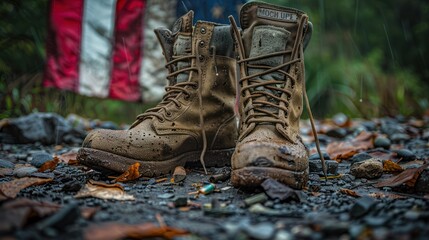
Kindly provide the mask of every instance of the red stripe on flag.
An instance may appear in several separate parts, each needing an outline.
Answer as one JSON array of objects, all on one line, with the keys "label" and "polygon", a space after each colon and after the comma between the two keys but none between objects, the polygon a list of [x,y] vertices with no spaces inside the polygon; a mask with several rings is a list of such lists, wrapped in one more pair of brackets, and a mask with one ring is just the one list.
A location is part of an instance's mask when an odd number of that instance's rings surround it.
[{"label": "red stripe on flag", "polygon": [[113,49],[113,63],[109,93],[110,98],[132,101],[136,101],[140,100],[140,89],[138,79],[142,55],[141,53],[143,45],[142,31],[143,25],[143,18],[146,1],[144,0],[118,0],[116,7],[115,32],[115,41]]},{"label": "red stripe on flag", "polygon": [[60,89],[67,90],[77,91],[78,87],[78,76],[80,55],[81,37],[82,21],[84,1],[80,0],[68,1],[70,0],[51,0],[50,5],[50,11],[47,41],[46,42],[46,61],[43,85],[49,87],[56,87]]}]

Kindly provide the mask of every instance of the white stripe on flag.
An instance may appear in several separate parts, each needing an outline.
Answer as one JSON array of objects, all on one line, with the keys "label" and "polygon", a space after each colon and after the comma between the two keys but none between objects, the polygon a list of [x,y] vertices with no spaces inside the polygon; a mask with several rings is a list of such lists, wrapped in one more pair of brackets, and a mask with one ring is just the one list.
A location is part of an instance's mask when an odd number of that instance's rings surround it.
[{"label": "white stripe on flag", "polygon": [[112,42],[114,31],[116,0],[85,0],[84,5],[82,32],[82,37],[79,76],[79,93],[85,95],[103,97],[107,97],[109,93],[109,87],[111,68]]},{"label": "white stripe on flag", "polygon": [[176,9],[172,6],[176,6],[176,0],[165,1],[163,0],[148,0],[147,3],[144,19],[143,38],[144,47],[142,52],[143,56],[141,63],[139,78],[139,83],[142,88],[143,92],[142,94],[144,102],[154,102],[159,100],[165,92],[164,88],[166,84],[167,69],[165,69],[165,60],[162,54],[162,49],[154,33],[154,29],[161,27],[170,27],[173,23],[176,17]]}]

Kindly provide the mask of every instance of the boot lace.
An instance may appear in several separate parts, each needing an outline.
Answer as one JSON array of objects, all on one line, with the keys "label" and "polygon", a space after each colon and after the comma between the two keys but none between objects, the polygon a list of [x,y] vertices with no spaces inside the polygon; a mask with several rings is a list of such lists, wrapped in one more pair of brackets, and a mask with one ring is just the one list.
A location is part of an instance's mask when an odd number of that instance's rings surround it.
[{"label": "boot lace", "polygon": [[[165,115],[170,116],[171,114],[167,107],[168,104],[173,103],[177,108],[181,108],[181,104],[178,100],[179,96],[184,95],[185,100],[190,97],[189,86],[195,89],[198,87],[198,83],[188,81],[182,82],[177,83],[175,80],[178,74],[187,72],[198,71],[197,67],[193,66],[183,68],[175,71],[171,70],[167,77],[172,84],[165,88],[166,92],[163,97],[161,101],[154,107],[149,109],[143,113],[138,115],[135,122],[131,125],[130,129],[135,127],[145,119],[151,117],[155,117],[161,122],[165,121]],[[184,56],[172,56],[173,60],[167,62],[166,66],[169,70],[174,69],[175,65],[180,61],[190,61],[196,58],[196,56],[191,54]]]},{"label": "boot lace", "polygon": [[[241,87],[241,93],[243,103],[251,103],[245,105],[243,123],[253,125],[253,126],[266,123],[271,124],[281,124],[284,128],[288,127],[286,122],[282,120],[283,116],[279,114],[281,109],[287,118],[289,104],[292,94],[290,90],[283,88],[286,83],[284,80],[276,80],[274,79],[268,80],[257,78],[270,73],[277,72],[283,74],[288,79],[290,79],[290,88],[294,88],[296,82],[296,78],[282,69],[304,60],[303,48],[299,46],[301,45],[305,34],[303,25],[307,23],[308,17],[306,16],[302,17],[299,23],[297,37],[294,43],[292,50],[282,51],[272,53],[255,57],[247,58],[245,56],[244,46],[241,37],[240,31],[233,17],[229,16],[237,45],[240,59],[237,63],[239,64],[241,73],[245,73],[245,67],[263,70],[254,74],[242,77],[239,81]],[[305,77],[303,77],[303,89],[304,97],[309,116],[313,134],[315,137],[316,147],[322,162],[322,166],[325,179],[327,179],[325,160],[321,152],[318,138],[305,86]],[[253,64],[250,62],[262,59],[277,56],[282,56],[286,54],[290,54],[290,60],[275,67]],[[246,133],[242,131],[240,138]]]}]

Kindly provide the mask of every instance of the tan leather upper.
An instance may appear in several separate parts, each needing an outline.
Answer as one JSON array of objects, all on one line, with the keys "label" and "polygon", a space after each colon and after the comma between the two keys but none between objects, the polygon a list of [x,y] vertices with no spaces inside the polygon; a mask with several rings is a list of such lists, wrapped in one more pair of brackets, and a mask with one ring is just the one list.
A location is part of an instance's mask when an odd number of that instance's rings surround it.
[{"label": "tan leather upper", "polygon": [[[156,31],[158,38],[161,42],[167,63],[184,56],[175,56],[173,50],[174,44],[179,37],[190,37],[192,42],[190,52],[186,54],[189,58],[174,63],[167,66],[170,72],[166,95],[158,106],[141,114],[129,130],[121,131],[98,130],[91,133],[84,142],[84,146],[106,151],[127,157],[144,161],[156,161],[170,158],[191,151],[201,151],[203,143],[203,129],[206,136],[208,149],[218,149],[235,148],[237,133],[236,121],[234,115],[234,110],[236,87],[236,65],[235,60],[229,56],[222,56],[217,51],[214,57],[213,48],[219,44],[211,41],[214,30],[218,25],[212,23],[199,21],[192,29],[192,12],[190,12],[177,21],[172,31],[165,29],[160,29]],[[193,68],[192,70],[181,72],[182,76],[188,77],[185,81],[178,81],[176,72],[186,68]]]},{"label": "tan leather upper", "polygon": [[[299,135],[299,120],[303,110],[304,72],[304,58],[303,53],[305,34],[309,25],[307,15],[300,11],[259,2],[251,2],[244,5],[240,13],[240,20],[243,31],[237,37],[242,44],[240,64],[240,105],[239,109],[240,115],[240,134],[238,143],[232,159],[232,169],[239,169],[250,166],[270,167],[298,171],[305,171],[308,167],[308,153]],[[241,44],[237,44],[239,52]]]}]

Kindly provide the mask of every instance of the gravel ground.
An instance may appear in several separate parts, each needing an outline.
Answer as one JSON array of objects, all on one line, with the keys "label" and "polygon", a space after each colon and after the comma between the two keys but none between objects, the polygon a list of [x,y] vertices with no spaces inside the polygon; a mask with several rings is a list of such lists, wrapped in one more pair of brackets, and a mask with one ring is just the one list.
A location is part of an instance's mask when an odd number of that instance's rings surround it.
[{"label": "gravel ground", "polygon": [[[172,174],[156,179],[139,179],[122,183],[124,193],[134,196],[135,200],[107,200],[93,197],[75,198],[89,180],[111,184],[112,179],[88,168],[61,160],[53,171],[34,172],[46,161],[78,149],[80,143],[57,145],[43,145],[39,143],[23,144],[2,143],[0,150],[0,185],[22,177],[34,177],[53,180],[43,184],[24,188],[14,197],[1,200],[0,218],[6,219],[0,225],[0,239],[80,239],[85,238],[96,239],[96,232],[114,233],[113,226],[153,223],[152,227],[165,226],[187,231],[188,235],[176,236],[177,239],[426,239],[429,234],[427,224],[429,220],[429,172],[424,164],[429,158],[429,120],[407,119],[401,117],[378,119],[370,121],[354,120],[344,120],[341,114],[332,119],[318,124],[323,151],[333,160],[328,160],[328,180],[324,179],[317,155],[312,155],[310,180],[307,189],[297,191],[275,185],[276,192],[266,188],[248,192],[233,188],[228,179],[229,167],[209,169],[209,174],[205,175],[201,169],[186,167],[186,178],[180,183],[171,183]],[[42,214],[21,214],[19,206],[12,209],[9,205],[23,198],[60,205],[53,212]],[[312,154],[316,152],[307,122],[302,122],[302,135]],[[189,194],[208,184],[214,175],[219,179],[215,182],[216,190],[207,194]],[[386,160],[399,164],[405,171],[388,172]],[[401,174],[410,178],[406,181],[400,177],[391,179]],[[345,150],[345,143],[351,143],[352,148]],[[406,176],[406,169],[412,169],[413,174]],[[362,136],[362,132],[371,134],[370,138]],[[82,214],[89,209],[92,214]],[[376,187],[381,181],[385,186]],[[368,142],[370,147],[361,147]],[[333,147],[332,142],[340,144]]]}]

